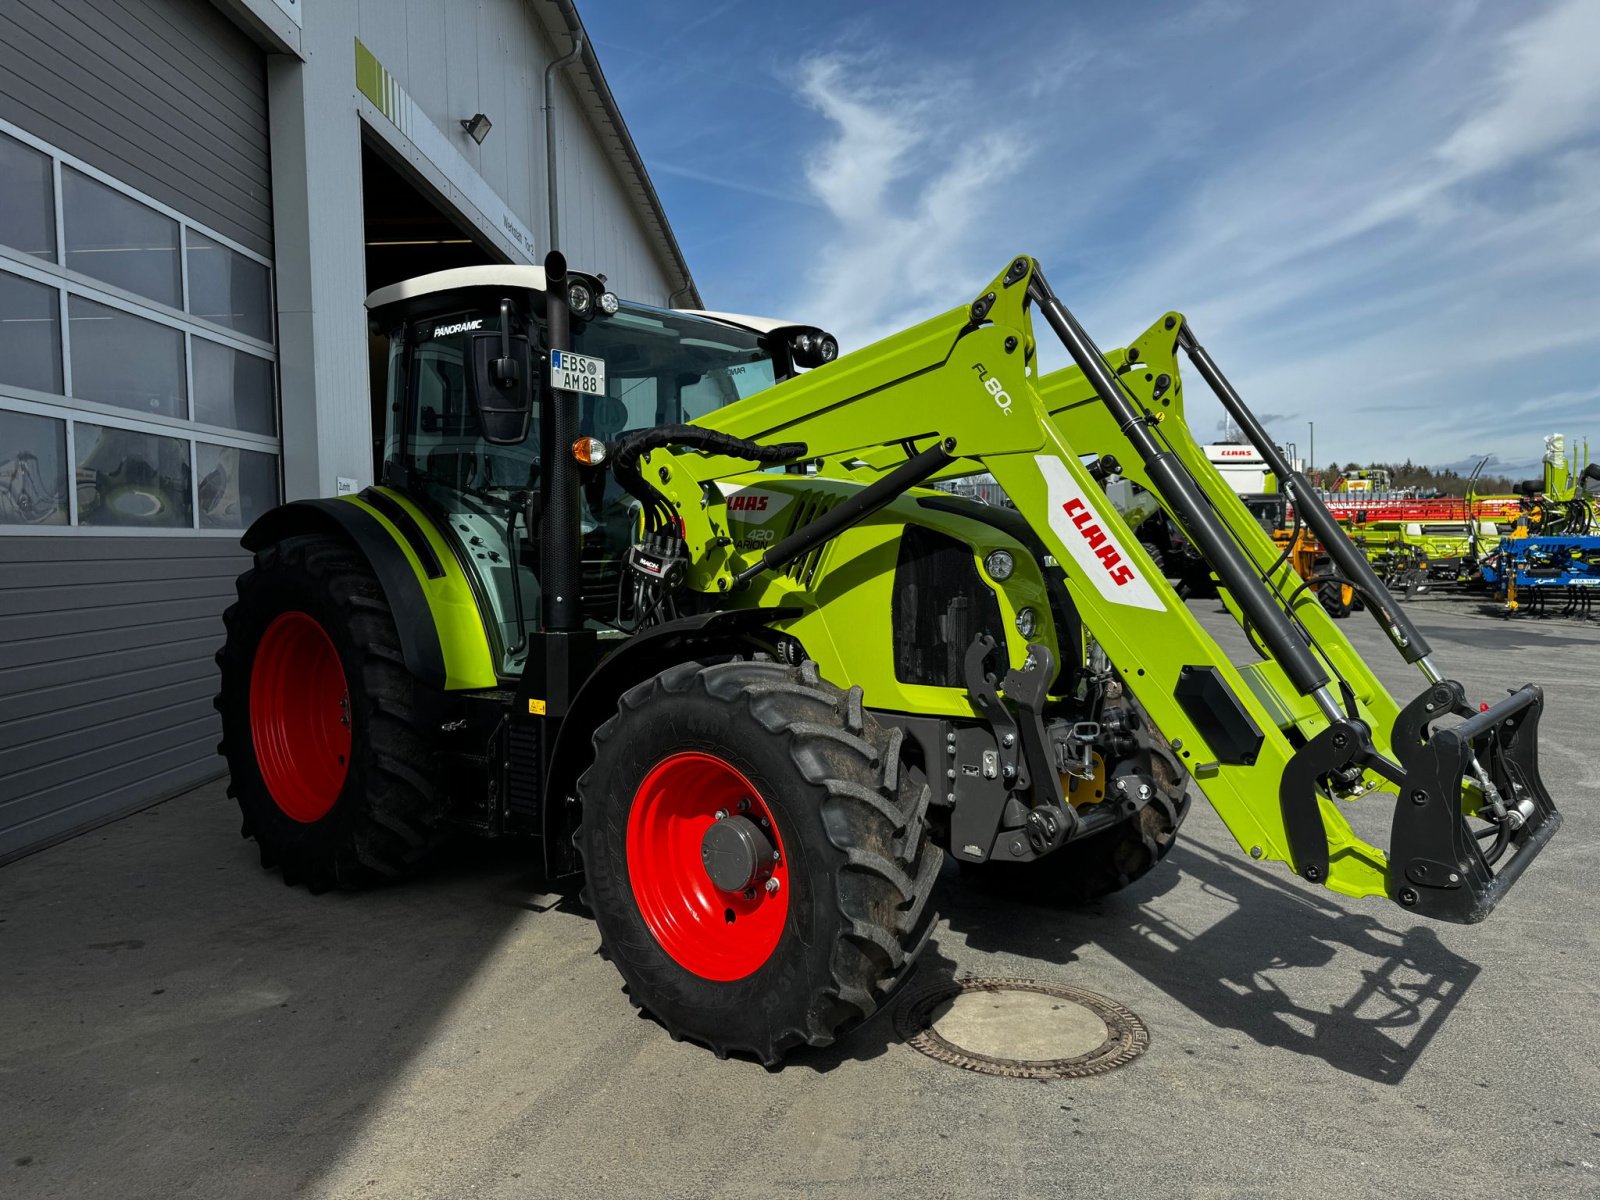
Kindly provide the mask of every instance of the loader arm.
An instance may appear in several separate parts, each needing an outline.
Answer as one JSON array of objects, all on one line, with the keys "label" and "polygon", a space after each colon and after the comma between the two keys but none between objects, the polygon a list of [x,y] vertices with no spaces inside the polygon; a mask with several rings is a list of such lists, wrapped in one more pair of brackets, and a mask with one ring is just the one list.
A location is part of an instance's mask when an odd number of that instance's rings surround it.
[{"label": "loader arm", "polygon": [[[1201,453],[1184,420],[1177,354],[1198,352],[1207,382],[1232,392],[1176,313],[1164,316],[1131,347],[1104,356],[1055,297],[1032,258],[1018,257],[975,301],[694,423],[752,444],[800,443],[824,474],[852,478],[885,495],[933,475],[991,473],[1062,569],[1081,620],[1238,840],[1253,857],[1287,862],[1306,879],[1355,897],[1379,894],[1443,920],[1480,920],[1560,824],[1537,775],[1535,739],[1541,695],[1531,686],[1476,716],[1459,688],[1433,671],[1425,642],[1370,576],[1355,578],[1400,652],[1428,672],[1428,689],[1404,708],[1390,695]],[[690,561],[687,587],[712,595],[728,594],[760,575],[764,559],[734,546],[716,480],[749,473],[748,458],[662,446],[647,454],[642,473],[680,519]],[[1086,455],[1146,486],[1192,539],[1219,578],[1226,603],[1262,652],[1260,661],[1235,663],[1189,612],[1082,462]],[[1339,806],[1386,785],[1398,793],[1390,856],[1355,835]],[[1464,817],[1508,803],[1520,820],[1497,831],[1497,848],[1510,854],[1497,874]],[[1039,312],[1073,355],[1075,368],[1040,379],[1031,309]],[[1284,480],[1302,514],[1318,503],[1303,479]],[[1354,553],[1335,560],[1343,575],[1358,574]]]}]

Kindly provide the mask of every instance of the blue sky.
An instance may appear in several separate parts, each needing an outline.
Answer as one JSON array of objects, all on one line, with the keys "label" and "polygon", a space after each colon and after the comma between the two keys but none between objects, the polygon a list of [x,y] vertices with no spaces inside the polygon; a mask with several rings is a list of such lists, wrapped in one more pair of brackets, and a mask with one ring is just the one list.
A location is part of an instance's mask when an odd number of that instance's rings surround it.
[{"label": "blue sky", "polygon": [[[1166,309],[1179,308],[1278,438],[1305,447],[1308,420],[1315,420],[1317,460],[1412,458],[1441,465],[1492,452],[1504,470],[1533,464],[1549,431],[1600,438],[1600,4],[1595,2],[1198,0],[1182,3],[1019,0],[780,4],[752,0],[604,0],[584,6],[584,20],[709,306],[792,317],[830,327],[848,349],[967,300],[1019,250],[1041,258],[1056,289],[1103,346],[1123,345]],[[1212,435],[1221,412],[1191,390],[1191,420]]]}]

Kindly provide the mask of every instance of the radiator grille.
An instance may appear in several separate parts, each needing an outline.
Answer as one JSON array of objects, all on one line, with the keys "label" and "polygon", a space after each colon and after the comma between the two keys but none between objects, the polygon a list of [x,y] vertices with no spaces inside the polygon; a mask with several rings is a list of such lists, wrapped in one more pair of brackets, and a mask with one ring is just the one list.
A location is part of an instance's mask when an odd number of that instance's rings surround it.
[{"label": "radiator grille", "polygon": [[[788,536],[830,511],[839,501],[839,497],[827,494],[804,495],[796,506],[796,514],[783,535]],[[795,559],[784,568],[784,573],[802,586],[809,587],[815,577],[820,560],[827,545],[826,542]]]}]

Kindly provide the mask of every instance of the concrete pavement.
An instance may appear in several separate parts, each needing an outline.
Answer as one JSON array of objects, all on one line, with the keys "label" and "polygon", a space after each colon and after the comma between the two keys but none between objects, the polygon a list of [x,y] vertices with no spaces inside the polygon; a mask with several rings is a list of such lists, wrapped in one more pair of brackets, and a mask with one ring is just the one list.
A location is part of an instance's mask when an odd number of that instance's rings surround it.
[{"label": "concrete pavement", "polygon": [[[1383,902],[1351,902],[1249,861],[1199,799],[1167,867],[1091,910],[1067,914],[1003,904],[944,879],[941,924],[919,974],[1025,975],[1084,986],[1132,1007],[1152,1029],[1152,1048],[1132,1065],[1097,1079],[1044,1083],[985,1078],[944,1067],[898,1044],[886,1013],[829,1050],[798,1055],[777,1074],[675,1042],[630,1009],[589,921],[538,878],[526,845],[462,846],[423,882],[367,894],[312,896],[259,869],[220,785],[205,788],[0,870],[0,1194],[9,1197],[675,1197],[1270,1196],[1330,1192],[1349,1197],[1600,1196],[1600,926],[1594,867],[1600,847],[1600,623],[1494,621],[1460,602],[1422,600],[1412,607],[1446,669],[1482,699],[1529,678],[1547,685],[1543,768],[1568,824],[1488,923],[1471,928],[1426,924]],[[1358,613],[1347,627],[1396,688],[1413,695],[1421,679],[1391,656],[1374,624]]]}]

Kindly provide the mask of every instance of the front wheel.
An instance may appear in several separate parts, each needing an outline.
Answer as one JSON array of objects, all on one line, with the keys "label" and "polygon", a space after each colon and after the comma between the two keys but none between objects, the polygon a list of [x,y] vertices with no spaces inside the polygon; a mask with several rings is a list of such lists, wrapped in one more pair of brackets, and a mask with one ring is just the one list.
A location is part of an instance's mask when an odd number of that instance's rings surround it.
[{"label": "front wheel", "polygon": [[796,1045],[822,1046],[872,1014],[910,971],[935,918],[931,898],[943,854],[927,838],[928,787],[900,764],[901,731],[884,729],[862,706],[860,689],[843,691],[820,679],[812,662],[796,668],[772,663],[736,662],[709,665],[689,662],[672,668],[624,694],[617,714],[596,732],[594,763],[578,784],[583,814],[578,840],[585,864],[587,894],[605,951],[621,972],[633,1002],[658,1018],[673,1035],[706,1044],[720,1056],[743,1052],[771,1065]]}]

